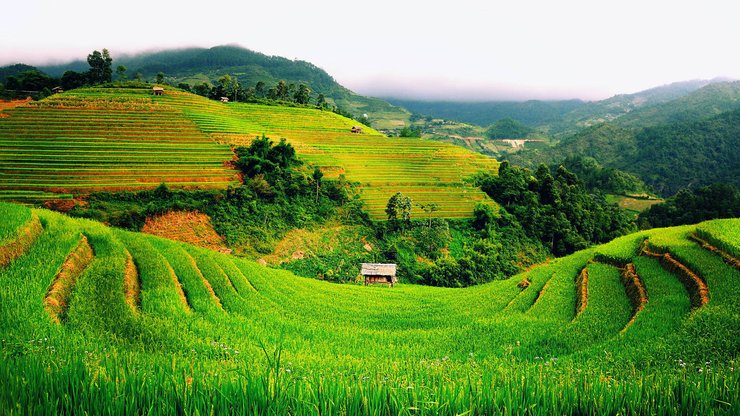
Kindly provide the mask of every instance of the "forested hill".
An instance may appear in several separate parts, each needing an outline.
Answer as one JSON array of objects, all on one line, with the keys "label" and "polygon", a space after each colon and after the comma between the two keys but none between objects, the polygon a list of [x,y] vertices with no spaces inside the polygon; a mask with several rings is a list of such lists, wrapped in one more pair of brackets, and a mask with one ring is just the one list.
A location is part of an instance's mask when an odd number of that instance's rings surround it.
[{"label": "forested hill", "polygon": [[415,113],[473,124],[481,126],[487,126],[502,119],[511,118],[531,127],[534,127],[556,122],[570,112],[587,105],[585,101],[577,100],[547,101],[531,100],[522,102],[508,101],[473,102],[431,101],[421,101],[404,99],[386,98],[391,103],[403,107]]},{"label": "forested hill", "polygon": [[[673,83],[630,94],[620,94],[604,100],[589,102],[578,100],[545,101],[535,100],[520,102],[507,101],[469,102],[419,101],[388,98],[389,102],[404,107],[415,113],[464,122],[483,126],[487,126],[499,120],[509,118],[552,135],[562,137],[576,132],[582,128],[609,121],[624,120],[624,126],[636,127],[651,126],[674,121],[687,121],[689,116],[707,114],[703,111],[714,105],[721,110],[726,111],[732,109],[726,105],[735,96],[740,83],[734,83],[718,78],[710,80],[695,80]],[[716,114],[722,111],[716,111],[708,115]]]},{"label": "forested hill", "polygon": [[682,188],[692,188],[719,182],[740,186],[740,158],[737,153],[740,143],[740,108],[698,121],[674,123],[637,130],[628,129],[611,123],[604,123],[590,127],[564,140],[553,148],[542,151],[527,151],[510,156],[511,163],[533,166],[541,162],[560,161],[570,156],[581,155],[595,158],[605,166],[624,170],[637,175],[664,197],[672,195]]},{"label": "forested hill", "polygon": [[[216,84],[219,78],[227,74],[236,77],[243,86],[255,86],[257,82],[262,81],[269,87],[284,79],[287,83],[306,84],[314,94],[323,93],[328,100],[343,109],[358,115],[367,113],[375,128],[400,128],[409,119],[409,113],[403,109],[392,105],[382,100],[357,94],[337,83],[327,72],[311,63],[299,60],[293,60],[278,56],[270,56],[237,46],[228,45],[209,48],[190,48],[159,51],[127,56],[114,56],[114,66],[125,65],[129,79],[139,73],[146,79],[154,79],[158,73],[164,73],[165,81],[175,86],[180,82],[196,85],[206,82]],[[54,77],[59,77],[67,70],[81,71],[87,68],[87,63],[82,60],[61,65],[38,67],[43,71]]]}]

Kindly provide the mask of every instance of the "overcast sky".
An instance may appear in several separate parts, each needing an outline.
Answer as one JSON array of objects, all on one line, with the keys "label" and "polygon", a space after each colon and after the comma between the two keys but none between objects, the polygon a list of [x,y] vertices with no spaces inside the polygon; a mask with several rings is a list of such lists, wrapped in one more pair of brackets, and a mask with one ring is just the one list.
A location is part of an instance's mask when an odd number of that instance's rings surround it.
[{"label": "overcast sky", "polygon": [[424,1],[378,0],[287,1],[281,0],[192,2],[167,0],[150,1],[26,0],[3,3],[0,30],[0,65],[20,62],[38,64],[52,60],[83,59],[93,49],[109,48],[115,60],[116,54],[174,47],[236,44],[267,54],[307,60],[326,70],[340,83],[362,94],[443,99],[495,99],[568,98],[601,99],[619,93],[629,93],[675,81],[722,76],[740,79],[740,3],[736,0],[667,1],[661,0],[588,0]]}]

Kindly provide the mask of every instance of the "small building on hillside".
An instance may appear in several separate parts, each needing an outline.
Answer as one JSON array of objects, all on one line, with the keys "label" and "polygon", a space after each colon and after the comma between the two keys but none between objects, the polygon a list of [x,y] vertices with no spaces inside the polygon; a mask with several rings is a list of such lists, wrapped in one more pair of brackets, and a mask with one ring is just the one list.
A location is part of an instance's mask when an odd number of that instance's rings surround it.
[{"label": "small building on hillside", "polygon": [[364,278],[364,285],[373,284],[388,284],[391,288],[397,281],[396,272],[397,268],[396,264],[368,263],[362,263],[361,274]]},{"label": "small building on hillside", "polygon": [[223,103],[227,103],[229,102],[229,98],[227,97],[220,97],[220,101]]},{"label": "small building on hillside", "polygon": [[64,92],[63,88],[61,86],[57,86],[51,89],[51,90],[53,94],[61,93]]},{"label": "small building on hillside", "polygon": [[363,130],[362,127],[358,126],[352,126],[351,131],[353,133],[359,134],[362,133]]},{"label": "small building on hillside", "polygon": [[164,95],[164,88],[160,87],[153,87],[152,89],[153,95],[158,96]]}]

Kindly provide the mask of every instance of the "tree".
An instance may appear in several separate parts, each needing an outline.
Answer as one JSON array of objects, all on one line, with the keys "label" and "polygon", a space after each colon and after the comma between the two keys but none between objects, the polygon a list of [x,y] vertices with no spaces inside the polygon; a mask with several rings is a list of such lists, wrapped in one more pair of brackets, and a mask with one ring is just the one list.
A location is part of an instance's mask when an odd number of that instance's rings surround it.
[{"label": "tree", "polygon": [[304,84],[300,84],[298,88],[293,97],[295,101],[300,104],[308,104],[310,97],[311,90]]},{"label": "tree", "polygon": [[119,80],[123,80],[127,79],[127,75],[126,74],[127,68],[123,65],[118,65],[116,69],[116,74]]},{"label": "tree", "polygon": [[431,228],[432,226],[432,217],[433,213],[439,210],[439,208],[437,204],[432,202],[433,203],[423,204],[419,204],[419,207],[427,214],[428,218],[428,227]]},{"label": "tree", "polygon": [[264,98],[266,94],[265,85],[266,84],[262,81],[258,81],[255,85],[255,93],[256,97],[260,98]]},{"label": "tree", "polygon": [[399,137],[413,138],[417,138],[421,137],[421,132],[420,128],[416,127],[409,127],[405,126],[400,130],[399,135]]},{"label": "tree", "polygon": [[275,95],[276,99],[281,100],[286,100],[288,96],[288,88],[285,81],[284,80],[280,80],[276,86],[275,89]]},{"label": "tree", "polygon": [[222,88],[225,95],[232,97],[233,101],[237,101],[237,96],[240,86],[238,81],[235,77],[231,77],[228,73],[219,79],[219,83]]},{"label": "tree", "polygon": [[87,61],[90,66],[88,73],[88,78],[91,84],[100,84],[112,81],[112,59],[107,49],[103,49],[102,53],[96,50],[87,56]]},{"label": "tree", "polygon": [[165,76],[163,72],[159,72],[156,76],[156,83],[159,84],[163,84],[164,82],[164,76]]},{"label": "tree", "polygon": [[386,212],[389,221],[397,221],[400,213],[401,217],[401,221],[407,225],[410,221],[410,216],[412,208],[412,198],[404,195],[400,192],[396,192],[388,201],[386,208]]},{"label": "tree", "polygon": [[66,90],[70,90],[76,88],[81,87],[86,84],[88,80],[86,74],[73,71],[65,71],[61,79],[61,86]]},{"label": "tree", "polygon": [[322,176],[323,178],[323,173],[318,166],[315,166],[314,169],[313,174],[312,176],[316,186],[316,203],[318,203],[319,199],[319,193],[321,182]]},{"label": "tree", "polygon": [[317,102],[316,107],[320,109],[323,109],[327,107],[328,105],[326,101],[325,97],[323,93],[319,93],[317,98]]}]

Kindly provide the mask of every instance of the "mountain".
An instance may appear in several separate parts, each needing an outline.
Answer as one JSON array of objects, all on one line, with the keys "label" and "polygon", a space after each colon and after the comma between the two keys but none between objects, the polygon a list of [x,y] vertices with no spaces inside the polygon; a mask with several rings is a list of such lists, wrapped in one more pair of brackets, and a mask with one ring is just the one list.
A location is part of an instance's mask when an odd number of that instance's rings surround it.
[{"label": "mountain", "polygon": [[[664,197],[672,195],[682,188],[692,188],[722,182],[740,186],[740,159],[736,153],[740,145],[740,108],[720,114],[696,121],[678,122],[640,129],[625,128],[617,123],[604,123],[589,127],[565,139],[550,149],[525,151],[507,157],[512,163],[531,166],[541,163],[558,163],[568,157],[581,155],[595,158],[604,166],[623,170],[637,175]],[[689,114],[689,119],[697,113],[677,112],[672,114]]]},{"label": "mountain", "polygon": [[697,120],[722,113],[740,107],[740,81],[728,81],[711,83],[689,93],[668,101],[642,106],[616,119],[616,123],[624,127],[634,128],[649,127],[678,122]]},{"label": "mountain", "polygon": [[562,121],[554,126],[553,132],[558,133],[572,132],[576,128],[585,127],[608,121],[612,121],[639,110],[639,109],[667,103],[690,94],[695,91],[710,84],[725,81],[719,78],[711,80],[695,80],[672,83],[631,94],[620,94],[604,100],[589,103],[574,110],[564,116]]},{"label": "mountain", "polygon": [[[545,133],[558,137],[563,137],[574,133],[583,128],[610,121],[625,120],[619,124],[630,127],[661,124],[676,121],[686,121],[691,114],[714,115],[722,111],[709,112],[703,111],[712,102],[717,102],[717,109],[724,111],[731,109],[726,103],[736,95],[737,84],[721,78],[717,78],[710,80],[695,80],[679,82],[657,87],[631,94],[620,94],[601,101],[585,102],[579,100],[508,102],[431,102],[386,98],[390,102],[403,107],[415,113],[486,126],[505,118],[511,118]],[[687,111],[686,118],[680,118],[680,111]]]},{"label": "mountain", "polygon": [[506,118],[511,118],[532,127],[538,126],[559,120],[570,112],[587,104],[580,100],[546,101],[533,100],[522,102],[456,102],[434,101],[423,101],[389,98],[385,98],[388,102],[405,108],[415,113],[424,115],[469,123],[481,126],[487,126],[499,120]]},{"label": "mountain", "polygon": [[[241,84],[253,86],[260,81],[264,82],[268,87],[273,86],[281,80],[296,84],[305,83],[315,94],[323,93],[330,102],[356,115],[366,114],[374,127],[381,129],[400,128],[407,122],[410,114],[405,110],[376,98],[366,97],[355,93],[337,83],[326,71],[308,62],[267,55],[237,46],[226,45],[209,48],[191,48],[167,50],[130,55],[114,56],[113,66],[125,65],[130,78],[139,73],[146,79],[152,79],[160,72],[165,73],[165,80],[174,86],[182,82],[194,85],[206,82],[214,84],[225,74],[236,76]],[[39,69],[53,76],[60,76],[67,70],[83,71],[89,67],[85,61],[75,61],[66,64],[49,66],[40,66]]]},{"label": "mountain", "polygon": [[0,67],[0,83],[4,84],[9,76],[16,76],[20,73],[27,71],[37,70],[38,69],[30,65],[20,64],[11,65]]}]

